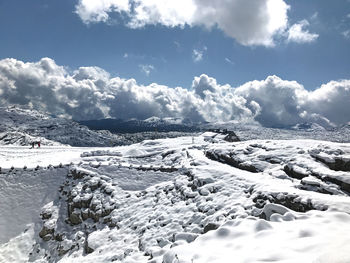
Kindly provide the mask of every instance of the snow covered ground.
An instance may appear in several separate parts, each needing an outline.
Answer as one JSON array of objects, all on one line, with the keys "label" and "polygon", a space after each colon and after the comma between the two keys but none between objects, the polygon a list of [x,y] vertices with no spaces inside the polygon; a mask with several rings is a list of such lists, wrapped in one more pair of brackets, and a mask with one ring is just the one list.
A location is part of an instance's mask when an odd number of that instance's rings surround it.
[{"label": "snow covered ground", "polygon": [[111,146],[123,144],[122,138],[107,131],[93,131],[71,120],[50,116],[49,114],[41,112],[28,108],[21,108],[14,106],[9,107],[0,107],[0,145],[6,145],[29,146],[34,141],[41,141],[42,145],[57,146],[64,144],[66,145],[79,146]]},{"label": "snow covered ground", "polygon": [[0,151],[0,167],[3,169],[8,169],[12,167],[17,168],[22,168],[25,166],[28,168],[34,168],[37,166],[42,166],[42,167],[50,165],[68,164],[82,161],[81,160],[80,155],[84,152],[88,151],[101,149],[106,150],[112,148],[92,148],[80,147],[58,146],[41,146],[39,149],[36,145],[34,149],[32,149],[28,146],[1,146]]},{"label": "snow covered ground", "polygon": [[134,145],[111,148],[46,147],[34,150],[23,147],[0,147],[0,162],[2,169],[0,175],[0,262],[201,262],[350,262],[350,238],[348,234],[350,230],[350,144],[308,140],[256,140],[228,143],[216,138],[215,143],[210,138],[213,134],[207,133],[201,136],[147,141]]}]

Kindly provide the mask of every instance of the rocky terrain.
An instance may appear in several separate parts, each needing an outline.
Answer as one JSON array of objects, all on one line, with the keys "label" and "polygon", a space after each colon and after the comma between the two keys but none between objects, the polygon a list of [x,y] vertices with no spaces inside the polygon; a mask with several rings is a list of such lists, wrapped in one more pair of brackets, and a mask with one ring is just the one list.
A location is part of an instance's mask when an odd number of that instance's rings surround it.
[{"label": "rocky terrain", "polygon": [[91,131],[86,127],[67,119],[55,117],[46,114],[32,109],[26,109],[13,106],[11,107],[0,107],[0,119],[1,123],[0,130],[0,144],[5,145],[29,145],[33,141],[41,141],[43,145],[58,145],[62,144],[74,146],[112,146],[121,144],[119,138],[107,131]]},{"label": "rocky terrain", "polygon": [[[212,131],[199,136],[145,141],[134,145],[109,148],[81,149],[80,155],[71,151],[75,148],[67,147],[65,157],[72,156],[71,160],[58,156],[55,165],[35,166],[35,158],[40,159],[41,150],[29,151],[22,158],[21,166],[11,167],[11,159],[1,170],[0,197],[7,202],[0,203],[0,210],[9,211],[0,217],[0,232],[4,233],[0,247],[0,261],[9,262],[198,262],[232,262],[233,257],[239,262],[331,262],[346,262],[350,260],[347,253],[350,240],[348,236],[350,215],[349,181],[350,144],[308,140],[259,140],[228,143]],[[19,205],[14,209],[7,209],[15,200]],[[31,201],[27,200],[27,196],[32,194]],[[31,166],[25,163],[30,160]]]},{"label": "rocky terrain", "polygon": [[[89,128],[74,121],[63,118],[52,116],[42,112],[27,108],[21,108],[14,106],[10,107],[0,107],[0,145],[30,146],[33,141],[40,141],[42,145],[56,146],[61,145],[68,145],[76,147],[108,147],[132,144],[148,139],[171,138],[193,134],[190,131],[184,132],[172,130],[173,126],[169,126],[164,132],[154,132],[154,127],[151,132],[144,131],[136,133],[125,133],[113,134],[105,129],[91,130]],[[124,133],[129,130],[123,129]]]},{"label": "rocky terrain", "polygon": [[298,124],[292,127],[278,128],[264,127],[259,124],[255,123],[233,122],[226,122],[224,123],[208,123],[202,127],[206,129],[227,129],[235,132],[241,140],[254,140],[258,139],[273,140],[285,140],[308,139],[328,141],[346,143],[350,142],[350,124],[345,124],[338,127],[323,127],[317,124],[313,123],[304,123]]}]

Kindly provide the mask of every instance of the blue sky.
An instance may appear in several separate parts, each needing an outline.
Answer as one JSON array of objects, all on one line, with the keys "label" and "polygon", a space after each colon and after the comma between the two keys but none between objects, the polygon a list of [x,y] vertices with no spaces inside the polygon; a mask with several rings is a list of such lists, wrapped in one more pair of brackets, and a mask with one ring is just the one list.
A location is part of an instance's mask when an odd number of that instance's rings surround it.
[{"label": "blue sky", "polygon": [[249,45],[243,44],[234,37],[230,36],[218,26],[207,28],[200,24],[170,27],[161,23],[147,24],[143,27],[131,28],[126,25],[125,15],[115,12],[109,12],[109,21],[85,22],[76,12],[79,1],[73,0],[0,0],[0,59],[13,58],[27,62],[37,61],[44,57],[53,58],[58,65],[62,65],[74,70],[81,66],[97,66],[103,68],[113,76],[119,76],[123,78],[135,78],[138,82],[146,85],[153,82],[173,87],[178,86],[190,89],[194,77],[203,73],[216,78],[219,83],[237,86],[254,79],[261,80],[270,75],[276,75],[286,80],[295,80],[307,89],[314,89],[331,80],[350,78],[350,2],[345,0],[329,1],[324,0],[292,1],[285,1],[290,7],[287,12],[289,28],[303,20],[309,22],[303,30],[318,36],[315,40],[301,43],[293,41],[287,42],[286,37],[276,36],[274,46],[268,46],[259,44]]},{"label": "blue sky", "polygon": [[350,123],[350,0],[295,0],[112,0],[0,0],[0,105],[24,105],[60,116],[80,120],[108,118],[127,119],[145,119],[153,116],[183,118],[195,121],[227,121],[257,123],[267,127],[291,127],[299,123],[312,122],[328,127]]}]

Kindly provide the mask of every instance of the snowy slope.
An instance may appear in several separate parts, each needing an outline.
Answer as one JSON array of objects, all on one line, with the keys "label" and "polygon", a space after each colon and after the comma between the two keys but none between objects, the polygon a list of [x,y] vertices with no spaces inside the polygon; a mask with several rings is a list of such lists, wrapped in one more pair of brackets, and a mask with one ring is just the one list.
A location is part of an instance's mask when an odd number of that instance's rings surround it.
[{"label": "snowy slope", "polygon": [[43,145],[54,145],[67,144],[73,146],[109,146],[120,145],[120,138],[106,131],[91,131],[86,127],[67,119],[53,117],[35,110],[15,107],[0,107],[0,145],[21,145],[19,146],[30,145],[30,141],[41,141]]},{"label": "snowy slope", "polygon": [[[54,155],[58,148],[46,147],[45,151],[24,151],[19,161],[16,151],[20,155],[23,147],[0,148],[0,163],[6,162],[6,167],[1,170],[0,178],[6,187],[0,187],[1,200],[10,200],[0,203],[0,221],[1,232],[7,237],[0,240],[0,262],[215,262],[349,262],[350,200],[349,196],[350,176],[350,144],[308,140],[259,140],[229,143],[217,139],[214,143],[205,136],[145,141],[135,145],[95,149],[67,147],[58,149],[64,154]],[[33,196],[34,205],[30,205],[28,196],[36,192]],[[55,166],[42,166],[50,163],[50,157]]]},{"label": "snowy slope", "polygon": [[253,140],[257,139],[276,140],[276,139],[283,140],[309,139],[339,142],[350,142],[350,125],[345,125],[338,127],[330,128],[328,127],[327,129],[317,124],[313,123],[307,123],[299,124],[291,128],[292,129],[270,128],[264,127],[257,123],[231,122],[226,122],[222,123],[210,123],[203,126],[203,128],[218,129],[218,128],[231,130],[235,132],[241,140]]}]

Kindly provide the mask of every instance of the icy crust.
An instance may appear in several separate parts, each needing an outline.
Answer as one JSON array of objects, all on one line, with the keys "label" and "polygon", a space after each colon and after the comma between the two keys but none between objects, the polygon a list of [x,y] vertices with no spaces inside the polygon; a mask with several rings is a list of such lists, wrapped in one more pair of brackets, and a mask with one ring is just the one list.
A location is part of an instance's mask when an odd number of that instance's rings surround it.
[{"label": "icy crust", "polygon": [[[218,139],[217,144],[207,140],[206,136],[186,137],[148,141],[133,145],[106,149],[92,149],[89,153],[85,149],[75,163],[59,173],[62,177],[55,196],[37,209],[37,221],[32,235],[21,237],[20,233],[14,233],[10,242],[12,249],[22,243],[23,251],[11,262],[20,262],[27,254],[27,261],[34,262],[202,262],[348,262],[350,258],[347,253],[350,241],[348,236],[350,205],[349,193],[336,183],[326,178],[336,178],[345,182],[350,172],[333,170],[326,164],[313,156],[324,152],[330,158],[342,158],[350,154],[350,145],[317,141],[256,141],[227,143]],[[235,157],[239,164],[241,160],[257,170],[251,171],[228,162]],[[0,254],[10,258],[9,249],[0,247]],[[5,183],[10,170],[1,175]],[[52,172],[64,168],[49,166]],[[67,155],[75,148],[67,148]]]}]

